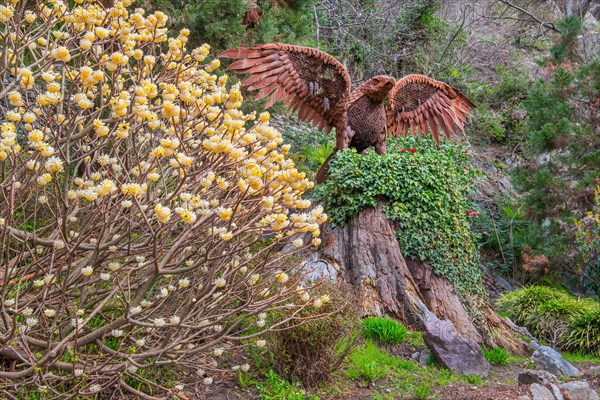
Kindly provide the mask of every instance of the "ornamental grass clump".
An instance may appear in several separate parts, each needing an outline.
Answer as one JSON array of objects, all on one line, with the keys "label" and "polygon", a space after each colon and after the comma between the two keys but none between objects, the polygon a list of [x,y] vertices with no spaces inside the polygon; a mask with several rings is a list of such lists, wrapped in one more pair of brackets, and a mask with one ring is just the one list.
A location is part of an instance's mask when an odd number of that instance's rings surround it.
[{"label": "ornamental grass clump", "polygon": [[598,325],[598,315],[600,315],[600,304],[594,300],[576,297],[571,295],[565,291],[553,288],[533,285],[504,295],[497,302],[498,309],[505,313],[516,323],[526,326],[532,334],[560,348],[587,353],[597,352],[600,347],[600,339]]},{"label": "ornamental grass clump", "polygon": [[307,213],[310,203],[301,196],[314,185],[289,161],[280,133],[269,125],[269,114],[244,114],[240,109],[243,100],[238,86],[226,87],[227,75],[216,76],[219,60],[209,58],[209,45],[187,51],[188,29],[173,37],[166,31],[167,16],[160,12],[146,15],[143,9],[131,9],[132,0],[117,1],[109,10],[96,1],[78,0],[71,4],[58,0],[30,2],[14,0],[0,7],[0,354],[12,368],[0,370],[0,386],[15,394],[17,388],[38,387],[45,397],[92,396],[101,392],[127,392],[148,397],[126,382],[144,382],[143,387],[155,394],[169,389],[147,379],[144,370],[174,363],[195,371],[200,381],[211,384],[215,367],[237,343],[264,345],[265,332],[297,320],[293,311],[256,329],[243,322],[259,315],[281,315],[281,310],[316,310],[310,289],[300,286],[301,275],[274,250],[285,239],[299,232],[313,234],[308,241],[293,240],[297,249],[319,244],[319,226],[327,217],[318,206]]},{"label": "ornamental grass clump", "polygon": [[363,330],[363,335],[367,338],[372,339],[384,344],[402,344],[406,338],[408,331],[402,324],[389,318],[381,317],[369,317],[362,320]]}]

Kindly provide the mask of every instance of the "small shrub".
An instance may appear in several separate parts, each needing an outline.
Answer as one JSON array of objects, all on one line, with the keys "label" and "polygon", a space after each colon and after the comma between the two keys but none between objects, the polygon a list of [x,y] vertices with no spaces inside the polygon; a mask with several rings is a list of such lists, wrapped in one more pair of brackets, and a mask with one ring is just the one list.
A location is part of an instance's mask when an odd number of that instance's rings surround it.
[{"label": "small shrub", "polygon": [[[296,314],[296,318],[306,318],[307,322],[288,330],[276,330],[270,333],[269,337],[274,355],[274,367],[279,374],[290,380],[300,380],[306,387],[311,387],[328,380],[332,377],[332,373],[340,368],[344,361],[345,357],[355,349],[359,334],[360,324],[359,315],[352,297],[347,294],[351,292],[340,285],[326,284],[312,291],[316,301],[321,301],[318,294],[328,292],[330,302],[324,303],[319,312],[328,314],[325,318],[314,319],[313,315],[315,311],[313,307],[305,309]],[[289,328],[294,325],[288,326],[284,325],[280,328]]]},{"label": "small shrub", "polygon": [[400,344],[404,342],[408,332],[407,328],[398,322],[388,318],[380,317],[368,317],[362,321],[363,329],[363,335],[367,338],[373,339],[385,344]]},{"label": "small shrub", "polygon": [[569,332],[564,341],[564,347],[568,349],[581,351],[588,354],[592,354],[596,356],[600,356],[600,307],[598,309],[586,312],[574,320],[569,326]]},{"label": "small shrub", "polygon": [[468,196],[479,174],[469,161],[468,148],[450,143],[441,143],[439,147],[431,138],[406,137],[388,140],[386,155],[372,153],[358,154],[353,148],[337,153],[328,166],[330,174],[328,180],[315,188],[314,195],[324,207],[333,224],[341,225],[364,209],[376,206],[381,198],[388,200],[383,210],[388,218],[398,225],[397,235],[400,246],[406,255],[428,262],[435,273],[448,279],[460,294],[472,294],[464,297],[469,301],[485,291],[482,286],[479,254],[474,242],[474,235],[470,227],[470,221],[474,218]]},{"label": "small shrub", "polygon": [[490,364],[494,365],[505,366],[508,360],[509,354],[505,350],[499,347],[495,347],[489,350],[485,349],[484,348],[483,352],[486,359]]},{"label": "small shrub", "polygon": [[373,382],[387,375],[386,370],[382,366],[378,365],[376,361],[371,361],[360,366],[360,373],[359,377],[368,382]]}]

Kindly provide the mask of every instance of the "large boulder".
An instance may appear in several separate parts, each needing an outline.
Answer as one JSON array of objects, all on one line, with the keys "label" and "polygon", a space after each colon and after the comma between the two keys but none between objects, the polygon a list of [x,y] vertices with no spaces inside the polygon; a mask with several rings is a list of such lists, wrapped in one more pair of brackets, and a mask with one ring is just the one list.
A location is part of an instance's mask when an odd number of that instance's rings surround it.
[{"label": "large boulder", "polygon": [[432,352],[439,363],[446,368],[457,373],[486,376],[488,375],[490,367],[485,358],[481,349],[477,343],[464,337],[459,335],[453,323],[448,320],[440,320],[436,318],[431,318],[425,322],[425,331],[423,335],[423,339]]},{"label": "large boulder", "polygon": [[588,383],[584,381],[573,381],[560,385],[560,388],[564,396],[564,400],[599,400],[599,396],[595,391],[591,389]]},{"label": "large boulder", "polygon": [[573,376],[579,374],[579,370],[569,363],[565,361],[561,354],[552,348],[547,346],[539,346],[533,354],[531,358],[534,363],[545,370],[557,376]]}]

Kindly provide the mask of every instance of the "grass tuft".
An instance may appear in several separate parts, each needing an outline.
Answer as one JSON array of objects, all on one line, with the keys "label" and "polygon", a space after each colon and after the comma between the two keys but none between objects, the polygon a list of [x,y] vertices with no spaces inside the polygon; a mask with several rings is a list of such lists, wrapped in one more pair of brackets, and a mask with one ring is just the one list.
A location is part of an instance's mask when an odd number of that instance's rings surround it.
[{"label": "grass tuft", "polygon": [[398,322],[388,318],[380,317],[368,317],[362,321],[363,327],[363,334],[366,338],[375,340],[384,344],[400,344],[404,342],[408,333],[408,329]]}]

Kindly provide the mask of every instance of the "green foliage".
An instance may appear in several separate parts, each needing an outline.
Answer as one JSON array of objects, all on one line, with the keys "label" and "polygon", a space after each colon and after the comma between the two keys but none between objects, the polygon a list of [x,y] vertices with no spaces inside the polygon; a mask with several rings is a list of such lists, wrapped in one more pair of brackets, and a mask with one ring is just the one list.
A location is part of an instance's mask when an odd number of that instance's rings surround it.
[{"label": "green foliage", "polygon": [[316,170],[324,163],[334,150],[334,145],[331,143],[325,143],[316,147],[305,147],[302,153],[305,157],[307,164],[311,170]]},{"label": "green foliage", "polygon": [[424,400],[428,399],[432,396],[433,392],[430,386],[426,385],[421,385],[417,387],[416,387],[413,392],[414,398],[420,400]]},{"label": "green foliage", "polygon": [[569,332],[564,341],[564,346],[568,349],[575,350],[600,357],[600,307],[595,307],[597,308],[585,312],[573,320],[569,326]]},{"label": "green foliage", "polygon": [[560,41],[550,49],[551,56],[554,62],[560,63],[566,59],[574,59],[577,43],[577,37],[580,33],[582,28],[582,22],[581,18],[575,15],[569,15],[556,22],[556,26],[560,33]]},{"label": "green foliage", "polygon": [[367,338],[375,340],[381,343],[390,344],[400,344],[405,341],[408,331],[403,325],[396,321],[385,317],[368,317],[362,321],[363,329],[363,335]]},{"label": "green foliage", "polygon": [[258,389],[261,400],[318,400],[318,398],[314,396],[308,397],[306,391],[301,388],[298,382],[292,384],[280,377],[277,373],[271,370],[267,374],[266,381],[257,383],[256,387]]},{"label": "green foliage", "polygon": [[464,374],[460,376],[460,380],[467,384],[472,385],[481,386],[483,383],[483,378],[479,375]]},{"label": "green foliage", "polygon": [[[548,61],[544,73],[550,76],[536,82],[529,93],[528,98],[523,104],[527,112],[526,128],[528,136],[525,148],[530,156],[531,162],[515,170],[513,181],[519,191],[523,193],[527,210],[537,221],[550,217],[563,217],[571,215],[573,202],[580,205],[591,205],[593,197],[593,182],[600,177],[600,137],[593,127],[596,111],[588,105],[596,100],[600,92],[600,62],[596,60],[580,66],[573,62],[571,49],[580,29],[580,21],[575,17],[567,17],[558,23],[563,27],[561,40],[552,53],[553,58]],[[541,153],[547,159],[543,162],[538,162],[537,158]]]},{"label": "green foliage", "polygon": [[514,322],[525,326],[536,336],[554,345],[574,351],[595,352],[600,348],[600,339],[598,326],[598,318],[600,314],[600,304],[592,300],[579,298],[573,296],[564,291],[544,286],[531,286],[523,289],[508,293],[502,296],[497,303],[499,310],[509,316]]},{"label": "green foliage", "polygon": [[397,223],[400,246],[405,254],[428,262],[436,273],[447,278],[461,293],[481,291],[480,281],[479,256],[474,243],[474,236],[470,228],[468,212],[470,208],[467,196],[478,173],[469,162],[466,148],[452,144],[443,144],[439,147],[430,139],[409,137],[388,141],[388,153],[384,155],[371,154],[359,155],[352,149],[338,153],[330,163],[330,175],[327,181],[316,188],[315,195],[324,207],[333,224],[340,225],[366,207],[375,207],[381,197],[387,200],[384,210],[388,217]]},{"label": "green foliage", "polygon": [[500,64],[497,68],[497,78],[493,85],[477,78],[477,73],[465,67],[465,81],[462,85],[466,94],[477,104],[472,121],[466,128],[468,133],[477,137],[487,138],[491,137],[496,142],[500,144],[513,147],[521,142],[526,133],[525,126],[525,112],[522,105],[523,101],[527,96],[531,83],[528,73],[517,62],[508,66]]},{"label": "green foliage", "polygon": [[347,376],[352,379],[362,379],[368,382],[373,382],[386,376],[396,370],[414,371],[420,368],[414,363],[397,358],[378,348],[374,342],[370,340],[366,340],[364,346],[354,351],[350,356],[351,362],[346,371]]},{"label": "green foliage", "polygon": [[257,43],[282,42],[287,42],[299,44],[309,44],[313,29],[312,8],[314,0],[306,1],[295,1],[289,6],[275,6],[276,3],[265,0],[258,0],[256,4],[259,10],[259,20],[257,26],[244,26],[244,16],[250,8],[248,2],[241,0],[151,0],[152,8],[163,11],[171,17],[170,22],[173,29],[189,28],[191,32],[191,45],[198,45],[205,42],[210,44],[218,50]]},{"label": "green foliage", "polygon": [[483,349],[483,352],[486,359],[490,364],[495,365],[502,366],[506,365],[507,361],[508,361],[509,355],[503,348],[495,347],[489,350],[487,349]]},{"label": "green foliage", "polygon": [[580,270],[582,274],[582,282],[584,286],[596,294],[600,294],[600,185],[595,192],[595,210],[589,212],[586,218],[576,221],[576,248],[580,262]]},{"label": "green foliage", "polygon": [[[352,292],[343,286],[330,284],[325,284],[318,288],[311,290],[311,296],[318,296],[323,293],[327,293],[332,301],[323,305],[319,312],[331,313],[328,317],[315,319],[313,315],[316,309],[308,307],[299,312],[294,311],[296,317],[278,328],[290,328],[300,322],[299,317],[304,320],[302,324],[292,329],[271,331],[268,337],[273,353],[274,369],[282,376],[292,381],[299,380],[306,387],[313,387],[332,378],[332,373],[340,368],[348,354],[352,352],[356,346],[360,330],[360,321],[353,297],[348,294]],[[291,317],[283,311],[281,317]]]}]

